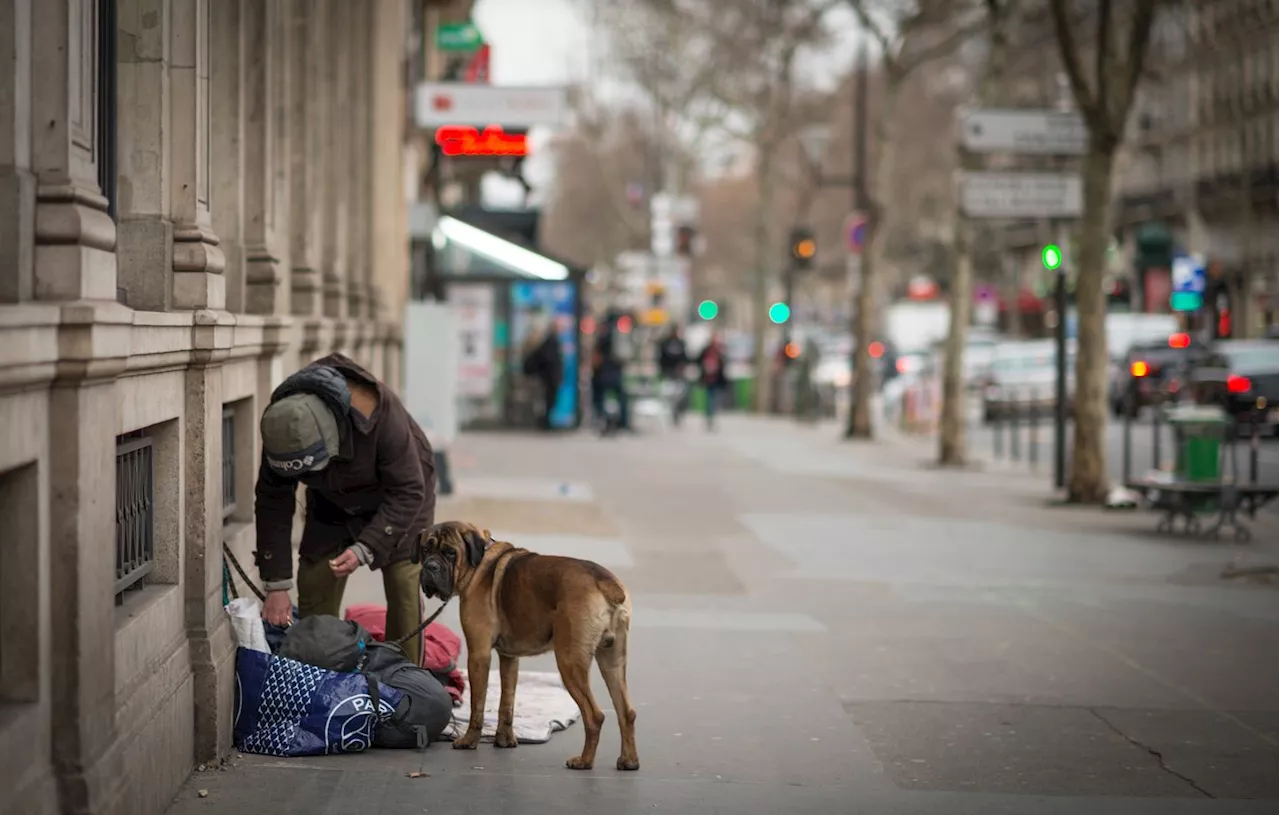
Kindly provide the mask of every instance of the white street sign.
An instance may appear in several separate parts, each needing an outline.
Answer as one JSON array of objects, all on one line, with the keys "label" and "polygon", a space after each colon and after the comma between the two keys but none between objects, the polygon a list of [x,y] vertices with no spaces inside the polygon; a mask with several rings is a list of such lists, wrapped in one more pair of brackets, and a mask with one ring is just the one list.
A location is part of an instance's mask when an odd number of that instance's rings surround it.
[{"label": "white street sign", "polygon": [[960,136],[964,148],[974,152],[1003,152],[1030,155],[1081,155],[1086,151],[1088,136],[1083,119],[1078,113],[1050,110],[977,109],[963,111],[959,116]]},{"label": "white street sign", "polygon": [[973,171],[962,173],[960,180],[960,200],[962,209],[967,216],[980,218],[1078,218],[1083,209],[1081,177],[1076,173],[1058,173]]},{"label": "white street sign", "polygon": [[461,83],[428,83],[420,83],[416,92],[415,120],[418,127],[429,128],[444,125],[469,125],[480,127],[491,125],[513,128],[525,128],[542,125],[557,126],[563,122],[568,107],[566,91],[564,87],[508,87]]}]

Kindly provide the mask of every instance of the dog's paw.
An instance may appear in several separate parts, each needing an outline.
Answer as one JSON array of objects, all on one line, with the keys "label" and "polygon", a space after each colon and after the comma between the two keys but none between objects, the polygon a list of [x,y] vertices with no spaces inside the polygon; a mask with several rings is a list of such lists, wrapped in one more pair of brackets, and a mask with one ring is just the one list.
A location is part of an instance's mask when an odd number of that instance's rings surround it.
[{"label": "dog's paw", "polygon": [[589,770],[593,768],[593,763],[585,760],[580,756],[576,756],[566,760],[566,767],[575,770]]},{"label": "dog's paw", "polygon": [[635,771],[639,769],[640,765],[638,757],[636,758],[628,758],[625,756],[620,756],[617,761],[616,766],[617,770],[622,771]]},{"label": "dog's paw", "polygon": [[476,749],[480,738],[477,736],[466,735],[453,741],[452,746],[454,750],[464,750],[462,749],[472,750]]},{"label": "dog's paw", "polygon": [[496,747],[503,748],[516,748],[518,745],[518,741],[513,731],[505,731],[499,730],[495,735],[494,743]]}]

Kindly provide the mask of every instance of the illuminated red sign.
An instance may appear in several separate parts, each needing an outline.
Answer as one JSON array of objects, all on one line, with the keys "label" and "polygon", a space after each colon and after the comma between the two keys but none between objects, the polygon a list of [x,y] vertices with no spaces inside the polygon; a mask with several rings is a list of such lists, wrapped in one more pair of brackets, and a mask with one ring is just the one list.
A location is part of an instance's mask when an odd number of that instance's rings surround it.
[{"label": "illuminated red sign", "polygon": [[441,148],[445,156],[513,156],[522,157],[528,154],[527,135],[506,133],[500,126],[490,125],[480,132],[476,127],[451,125],[437,128],[435,135],[435,141]]}]

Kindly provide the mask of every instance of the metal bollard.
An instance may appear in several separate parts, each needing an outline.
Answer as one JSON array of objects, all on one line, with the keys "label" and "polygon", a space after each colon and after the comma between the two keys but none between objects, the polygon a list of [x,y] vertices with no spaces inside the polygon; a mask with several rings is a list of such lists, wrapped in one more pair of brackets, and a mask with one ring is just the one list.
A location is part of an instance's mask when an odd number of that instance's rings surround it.
[{"label": "metal bollard", "polygon": [[[994,413],[992,419],[993,457],[998,460],[1003,458],[1002,430],[1003,410],[997,409]],[[996,405],[1000,405],[999,400]]]},{"label": "metal bollard", "polygon": [[1017,403],[1017,389],[1010,389],[1011,396],[1009,403],[1012,405],[1010,417],[1010,459],[1015,462],[1020,460],[1020,429],[1019,427],[1021,415]]},{"label": "metal bollard", "polygon": [[1250,456],[1249,461],[1250,483],[1257,485],[1259,477],[1259,459],[1260,437],[1260,429],[1261,417],[1255,417],[1252,426],[1250,441]]},{"label": "metal bollard", "polygon": [[1155,405],[1153,411],[1153,416],[1152,425],[1153,429],[1152,452],[1152,469],[1157,471],[1161,469],[1162,458],[1161,451],[1161,440],[1162,435],[1161,416],[1162,410],[1160,405]]},{"label": "metal bollard", "polygon": [[1032,468],[1036,468],[1038,464],[1038,454],[1039,444],[1038,435],[1039,413],[1039,391],[1035,388],[1031,389],[1028,417],[1028,431],[1029,435],[1028,446],[1028,461]]},{"label": "metal bollard", "polygon": [[[1122,411],[1122,480],[1126,485],[1132,481],[1132,442],[1131,438],[1132,430],[1132,419],[1126,403]],[[1129,381],[1131,394],[1133,387],[1133,377]]]}]

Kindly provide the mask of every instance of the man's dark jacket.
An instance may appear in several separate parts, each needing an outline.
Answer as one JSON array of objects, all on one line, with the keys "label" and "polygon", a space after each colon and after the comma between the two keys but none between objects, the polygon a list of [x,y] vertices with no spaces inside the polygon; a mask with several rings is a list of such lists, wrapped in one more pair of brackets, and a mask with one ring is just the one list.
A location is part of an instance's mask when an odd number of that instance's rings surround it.
[{"label": "man's dark jacket", "polygon": [[[368,419],[353,408],[338,417],[341,437],[338,455],[322,470],[299,479],[307,488],[307,508],[299,555],[311,561],[332,558],[356,540],[366,546],[372,556],[371,569],[409,559],[413,542],[421,531],[433,524],[436,482],[432,449],[424,432],[410,416],[397,395],[352,360],[338,353],[318,360],[286,380],[272,395],[273,402],[291,393],[312,392],[332,403],[331,378],[323,369],[334,368],[350,380],[366,385],[377,393],[377,407]],[[257,546],[255,557],[262,579],[267,582],[289,580],[292,576],[291,536],[297,482],[274,475],[264,457],[260,465],[255,502]]]}]

